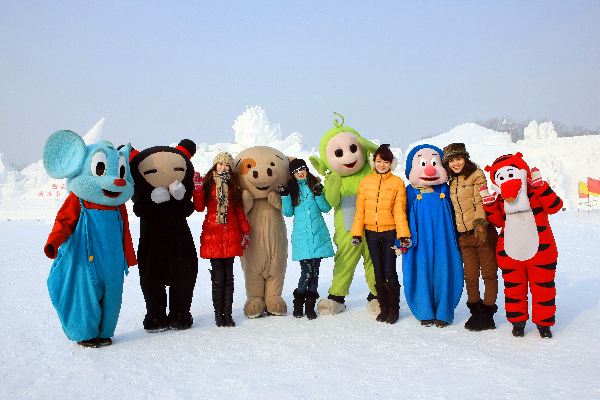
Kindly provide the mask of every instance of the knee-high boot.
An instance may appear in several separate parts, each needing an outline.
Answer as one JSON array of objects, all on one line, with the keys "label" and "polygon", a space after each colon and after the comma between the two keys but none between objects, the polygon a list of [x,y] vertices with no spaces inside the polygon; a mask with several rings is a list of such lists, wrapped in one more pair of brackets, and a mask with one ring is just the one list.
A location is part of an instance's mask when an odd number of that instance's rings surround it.
[{"label": "knee-high boot", "polygon": [[400,286],[392,287],[388,286],[389,309],[386,320],[387,323],[392,324],[396,323],[399,317],[399,303],[400,299],[399,298]]},{"label": "knee-high boot", "polygon": [[382,284],[374,285],[377,293],[377,299],[379,303],[380,309],[380,313],[377,317],[376,320],[380,322],[386,322],[387,316],[388,318],[389,308],[388,285],[386,283]]},{"label": "knee-high boot", "polygon": [[222,327],[226,325],[224,317],[224,286],[223,273],[219,274],[218,272],[223,272],[214,269],[210,270],[212,283],[212,298],[215,315],[215,322],[218,327]]},{"label": "knee-high boot", "polygon": [[233,265],[231,265],[226,267],[225,281],[224,290],[224,302],[223,313],[226,326],[230,327],[234,327],[235,323],[232,317],[232,308],[234,288]]}]

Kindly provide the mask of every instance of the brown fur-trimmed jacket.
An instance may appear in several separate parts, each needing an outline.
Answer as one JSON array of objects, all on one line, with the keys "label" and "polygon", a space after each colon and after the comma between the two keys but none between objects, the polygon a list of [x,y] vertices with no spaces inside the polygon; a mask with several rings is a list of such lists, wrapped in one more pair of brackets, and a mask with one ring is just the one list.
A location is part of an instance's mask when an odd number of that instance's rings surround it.
[{"label": "brown fur-trimmed jacket", "polygon": [[462,233],[473,230],[476,225],[481,224],[487,227],[487,221],[485,212],[483,208],[483,202],[479,191],[480,187],[487,187],[487,182],[483,171],[478,169],[467,178],[463,174],[453,178],[450,183],[450,193],[456,216],[456,222],[458,231]]}]

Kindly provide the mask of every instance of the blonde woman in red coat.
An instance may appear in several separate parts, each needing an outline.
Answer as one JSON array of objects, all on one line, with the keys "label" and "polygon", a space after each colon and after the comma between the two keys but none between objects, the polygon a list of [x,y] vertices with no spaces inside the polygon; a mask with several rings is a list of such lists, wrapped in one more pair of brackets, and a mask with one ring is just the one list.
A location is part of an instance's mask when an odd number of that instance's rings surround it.
[{"label": "blonde woman in red coat", "polygon": [[212,167],[203,178],[197,172],[194,177],[195,189],[193,195],[195,211],[202,212],[206,209],[206,214],[200,239],[200,256],[204,259],[209,259],[211,264],[212,296],[216,324],[220,327],[226,326],[231,327],[235,326],[232,316],[232,307],[234,287],[233,267],[234,257],[243,255],[243,251],[248,248],[250,227],[247,221],[242,205],[241,190],[234,174],[230,174],[233,158],[228,152],[221,152],[215,158]]}]

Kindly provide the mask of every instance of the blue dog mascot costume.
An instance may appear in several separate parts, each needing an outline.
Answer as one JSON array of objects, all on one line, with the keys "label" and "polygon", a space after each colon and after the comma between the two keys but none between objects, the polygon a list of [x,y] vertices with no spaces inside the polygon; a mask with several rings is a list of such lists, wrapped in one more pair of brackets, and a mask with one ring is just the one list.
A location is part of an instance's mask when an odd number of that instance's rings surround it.
[{"label": "blue dog mascot costume", "polygon": [[[427,327],[434,323],[439,327],[444,327],[453,322],[455,308],[459,303],[463,288],[463,274],[462,257],[458,247],[453,207],[451,202],[446,172],[442,163],[443,152],[435,146],[425,144],[413,148],[407,156],[406,169],[406,176],[412,184],[407,187],[407,216],[411,233],[412,246],[403,255],[403,281],[406,300],[413,315]],[[396,246],[401,246],[397,240]]]},{"label": "blue dog mascot costume", "polygon": [[68,338],[85,347],[97,347],[111,344],[121,307],[124,275],[128,273],[128,267],[137,264],[128,225],[127,211],[124,203],[131,198],[134,192],[133,181],[129,169],[129,154],[132,148],[129,144],[118,149],[105,140],[88,146],[75,132],[62,130],[56,132],[49,137],[44,147],[43,162],[48,175],[54,178],[67,178],[66,188],[70,193],[58,213],[54,225],[44,249],[46,255],[54,260],[47,282],[50,298],[58,314],[63,330]]}]

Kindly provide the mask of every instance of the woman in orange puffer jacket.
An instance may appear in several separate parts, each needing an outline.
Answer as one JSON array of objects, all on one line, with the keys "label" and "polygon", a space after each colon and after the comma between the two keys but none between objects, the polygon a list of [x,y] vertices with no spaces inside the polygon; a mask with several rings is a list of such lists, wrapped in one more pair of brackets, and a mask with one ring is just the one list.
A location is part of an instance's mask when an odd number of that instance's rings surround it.
[{"label": "woman in orange puffer jacket", "polygon": [[355,218],[351,231],[353,245],[359,245],[364,234],[374,267],[377,296],[381,311],[377,317],[377,321],[393,324],[399,319],[399,298],[400,286],[396,269],[395,239],[399,239],[401,243],[408,246],[410,239],[410,232],[406,215],[406,192],[405,185],[402,179],[392,174],[397,162],[388,145],[381,145],[374,153],[371,163],[374,172],[361,180],[357,194]]},{"label": "woman in orange puffer jacket", "polygon": [[194,177],[195,189],[193,195],[194,206],[196,211],[202,212],[206,209],[206,214],[200,239],[200,256],[204,259],[210,259],[212,270],[210,270],[212,282],[212,297],[215,314],[215,319],[217,326],[235,326],[232,316],[232,307],[234,286],[233,271],[234,257],[243,255],[243,251],[248,248],[250,227],[248,223],[243,209],[241,197],[242,192],[235,177],[231,172],[233,158],[229,153],[223,152],[216,156],[213,167],[209,170],[203,179],[198,172]]}]

